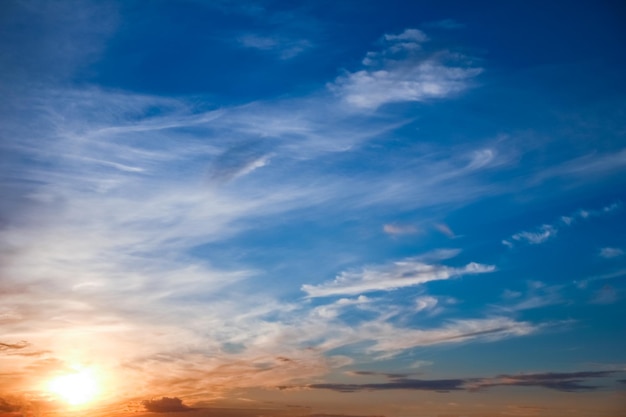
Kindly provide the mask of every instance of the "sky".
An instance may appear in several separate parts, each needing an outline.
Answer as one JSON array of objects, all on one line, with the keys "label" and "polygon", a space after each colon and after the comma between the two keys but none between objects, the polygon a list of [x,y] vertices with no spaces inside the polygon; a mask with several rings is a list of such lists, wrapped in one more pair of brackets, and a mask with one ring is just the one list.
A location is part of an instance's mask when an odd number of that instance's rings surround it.
[{"label": "sky", "polygon": [[[79,416],[282,416],[488,417],[503,416],[626,416],[626,157],[626,8],[621,1],[303,1],[156,0],[152,1],[5,0],[0,7],[0,417]],[[71,375],[80,382],[70,390],[93,389],[93,399],[80,405],[53,387]]]}]

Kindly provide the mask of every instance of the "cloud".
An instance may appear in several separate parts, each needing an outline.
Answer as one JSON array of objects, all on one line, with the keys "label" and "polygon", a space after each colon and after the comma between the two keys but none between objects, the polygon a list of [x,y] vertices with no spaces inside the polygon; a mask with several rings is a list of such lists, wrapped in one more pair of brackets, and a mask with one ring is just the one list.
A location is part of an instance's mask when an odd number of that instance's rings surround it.
[{"label": "cloud", "polygon": [[434,227],[441,233],[450,238],[454,238],[455,237],[455,233],[453,232],[449,226],[443,223],[436,223]]},{"label": "cloud", "polygon": [[477,319],[463,319],[451,320],[439,327],[430,329],[400,328],[385,322],[376,321],[363,324],[358,330],[362,338],[366,340],[373,340],[374,344],[367,348],[371,352],[381,354],[380,358],[387,358],[405,350],[421,346],[454,343],[463,343],[476,340],[491,341],[511,337],[517,337],[537,332],[542,327],[526,322],[520,322],[504,317],[492,317]]},{"label": "cloud", "polygon": [[22,342],[14,343],[6,343],[0,342],[0,351],[4,351],[19,350],[26,348],[30,346],[30,343],[29,343],[25,341],[20,341]]},{"label": "cloud", "polygon": [[368,267],[358,271],[341,272],[333,281],[318,285],[304,284],[301,289],[310,297],[321,297],[341,295],[353,295],[375,291],[390,291],[405,287],[418,285],[437,280],[444,280],[465,275],[487,273],[495,271],[495,266],[472,262],[463,267],[450,267],[423,263],[411,257],[385,265]]},{"label": "cloud", "polygon": [[503,294],[503,298],[508,301],[507,305],[498,307],[499,310],[512,311],[520,311],[540,308],[566,302],[561,293],[563,286],[556,285],[550,286],[545,286],[542,282],[534,281],[528,282],[528,289],[523,298],[521,292],[505,290]]},{"label": "cloud", "polygon": [[13,412],[17,412],[21,410],[21,405],[15,404],[5,399],[0,397],[0,412],[6,412],[8,413]]},{"label": "cloud", "polygon": [[430,296],[421,296],[423,297],[419,297],[415,300],[416,304],[416,310],[419,312],[424,311],[428,311],[433,309],[437,306],[438,302],[437,298]]},{"label": "cloud", "polygon": [[418,233],[419,231],[415,226],[411,225],[386,224],[385,224],[383,227],[383,231],[387,234],[394,236],[414,234]]},{"label": "cloud", "polygon": [[193,410],[187,406],[183,404],[182,400],[176,397],[172,398],[168,397],[163,397],[160,399],[150,400],[146,400],[142,401],[142,405],[144,406],[147,411],[160,413],[175,412],[188,411]]},{"label": "cloud", "polygon": [[600,250],[599,256],[603,257],[608,259],[622,256],[624,255],[624,251],[619,248],[605,247]]},{"label": "cloud", "polygon": [[531,244],[539,244],[544,242],[551,238],[555,237],[557,233],[557,229],[552,225],[544,224],[538,228],[538,231],[534,232],[530,232],[526,231],[517,233],[511,236],[511,239],[518,241],[522,241]]},{"label": "cloud", "polygon": [[581,383],[588,379],[603,378],[613,375],[617,371],[579,371],[581,372],[558,373],[541,373],[510,375],[501,375],[490,378],[467,378],[426,380],[397,377],[393,375],[389,376],[390,382],[363,384],[343,384],[339,383],[313,384],[306,386],[311,389],[324,389],[347,393],[365,391],[404,390],[422,390],[444,392],[463,390],[473,391],[500,386],[519,387],[539,387],[553,390],[569,392],[587,391],[596,390],[597,386],[585,385]]},{"label": "cloud", "polygon": [[470,389],[480,389],[498,386],[514,386],[527,387],[531,386],[567,392],[590,391],[598,388],[597,386],[583,385],[582,382],[587,379],[602,378],[607,377],[615,373],[615,371],[579,371],[581,372],[557,373],[541,373],[510,375],[500,375],[494,378],[484,379],[471,384]]},{"label": "cloud", "polygon": [[246,48],[254,49],[271,52],[279,56],[281,59],[286,60],[293,58],[297,56],[306,50],[312,48],[313,44],[309,41],[304,39],[294,39],[278,36],[265,36],[257,34],[248,34],[237,37],[237,42],[242,46]]},{"label": "cloud", "polygon": [[415,361],[409,365],[409,368],[415,369],[417,368],[421,368],[426,366],[430,366],[434,364],[434,362],[425,360],[419,360]]},{"label": "cloud", "polygon": [[347,72],[336,79],[334,83],[329,84],[328,88],[350,105],[362,109],[375,109],[385,104],[404,102],[417,102],[453,96],[468,88],[472,79],[482,72],[481,68],[473,66],[472,61],[460,54],[446,51],[440,51],[429,53],[423,52],[423,44],[429,40],[424,33],[417,29],[407,29],[399,34],[388,34],[383,37],[381,50],[368,53],[363,61],[364,69],[354,72]]},{"label": "cloud", "polygon": [[401,378],[405,378],[409,376],[410,376],[410,374],[402,373],[388,373],[369,371],[351,371],[346,373],[346,374],[356,376],[383,376],[390,379]]},{"label": "cloud", "polygon": [[595,304],[612,304],[618,301],[619,298],[617,290],[611,285],[604,285],[603,287],[596,291],[593,297],[590,301],[590,303]]},{"label": "cloud", "polygon": [[446,392],[458,390],[462,390],[466,381],[462,379],[419,380],[415,379],[399,379],[393,382],[365,384],[342,384],[336,383],[314,384],[306,386],[311,389],[323,389],[346,393],[365,391],[398,390],[418,390],[429,391]]},{"label": "cloud", "polygon": [[510,248],[514,247],[516,242],[521,242],[533,245],[541,244],[555,237],[560,229],[564,227],[570,227],[574,225],[577,220],[586,220],[595,217],[603,216],[614,212],[620,209],[622,205],[620,202],[615,202],[600,209],[592,210],[579,209],[570,215],[566,216],[560,216],[558,220],[550,224],[544,224],[531,231],[524,231],[513,234],[509,239],[502,240],[502,244]]},{"label": "cloud", "polygon": [[267,150],[263,149],[263,144],[258,142],[245,142],[240,144],[234,145],[213,158],[209,173],[210,180],[225,181],[229,181],[248,174],[257,169],[261,168],[269,163],[270,155]]},{"label": "cloud", "polygon": [[362,306],[373,303],[373,300],[363,295],[361,295],[356,298],[352,299],[346,298],[342,298],[330,304],[325,304],[315,308],[312,312],[315,315],[325,318],[329,319],[337,317],[341,314],[342,311],[351,306]]}]

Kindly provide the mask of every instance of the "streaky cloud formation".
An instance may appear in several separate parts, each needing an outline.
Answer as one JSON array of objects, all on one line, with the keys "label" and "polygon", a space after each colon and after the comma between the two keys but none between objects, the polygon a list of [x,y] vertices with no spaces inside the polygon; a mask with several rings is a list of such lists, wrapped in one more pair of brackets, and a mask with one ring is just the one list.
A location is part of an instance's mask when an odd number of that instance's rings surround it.
[{"label": "streaky cloud formation", "polygon": [[603,247],[605,248],[601,248],[599,255],[604,258],[610,259],[613,258],[619,257],[624,255],[624,251],[622,249],[618,248],[608,247]]},{"label": "streaky cloud formation", "polygon": [[485,265],[473,262],[459,268],[449,267],[441,265],[432,265],[424,263],[412,258],[408,258],[382,266],[366,267],[362,271],[344,272],[337,276],[334,281],[316,286],[304,284],[301,289],[311,297],[321,297],[341,295],[352,295],[375,291],[390,291],[405,287],[418,285],[437,280],[444,280],[465,275],[489,273],[495,271],[495,265]]},{"label": "streaky cloud formation", "polygon": [[500,386],[538,387],[567,392],[590,391],[598,389],[598,386],[586,385],[581,383],[588,379],[609,377],[618,371],[579,371],[581,372],[558,373],[546,373],[511,375],[501,375],[491,378],[450,379],[432,380],[411,379],[401,375],[386,375],[391,382],[364,384],[312,384],[306,387],[313,389],[324,389],[347,393],[363,391],[390,390],[423,390],[441,392],[446,392],[454,390],[462,390],[473,391]]}]

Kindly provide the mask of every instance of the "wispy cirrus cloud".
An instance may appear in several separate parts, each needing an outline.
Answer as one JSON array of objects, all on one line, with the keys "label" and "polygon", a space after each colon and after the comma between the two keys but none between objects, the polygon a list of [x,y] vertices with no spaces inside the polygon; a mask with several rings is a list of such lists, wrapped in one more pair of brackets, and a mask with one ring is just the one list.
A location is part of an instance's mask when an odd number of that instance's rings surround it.
[{"label": "wispy cirrus cloud", "polygon": [[328,84],[328,88],[350,105],[361,109],[372,110],[389,103],[417,102],[453,96],[467,89],[471,84],[471,80],[482,72],[482,68],[475,66],[471,59],[459,53],[444,51],[426,52],[424,46],[428,41],[428,37],[419,29],[408,29],[398,34],[386,34],[381,41],[381,50],[368,52],[363,61],[364,69],[354,72],[348,72],[338,77],[334,83]]},{"label": "wispy cirrus cloud", "polygon": [[243,47],[276,54],[281,59],[286,60],[294,58],[308,49],[312,48],[313,44],[309,41],[304,39],[292,39],[283,37],[254,34],[246,34],[238,37],[237,42]]},{"label": "wispy cirrus cloud", "polygon": [[613,286],[609,285],[604,285],[598,290],[594,293],[590,301],[591,304],[612,304],[618,301],[620,297],[617,290]]},{"label": "wispy cirrus cloud", "polygon": [[439,379],[429,380],[408,378],[404,375],[384,375],[391,381],[378,383],[360,384],[345,384],[341,383],[313,384],[306,386],[310,389],[324,389],[342,392],[374,391],[383,390],[423,390],[441,392],[446,392],[460,390],[472,391],[501,386],[518,387],[537,387],[566,392],[576,392],[597,390],[599,386],[587,385],[582,383],[589,379],[608,378],[619,371],[580,371],[578,372],[546,373],[537,373],[504,375],[488,378],[469,378]]},{"label": "wispy cirrus cloud", "polygon": [[500,375],[496,377],[484,379],[470,384],[470,390],[501,386],[538,387],[555,390],[569,392],[590,391],[598,389],[598,386],[588,385],[582,383],[589,379],[605,378],[615,374],[618,371],[581,371],[577,372],[545,373],[514,374],[516,375]]},{"label": "wispy cirrus cloud", "polygon": [[534,309],[550,306],[566,302],[567,300],[562,293],[565,287],[562,285],[547,285],[538,281],[531,281],[527,283],[527,289],[525,293],[508,290],[505,290],[502,297],[506,301],[506,305],[501,305],[497,307],[497,311],[518,311]]},{"label": "wispy cirrus cloud", "polygon": [[362,325],[359,330],[366,338],[376,342],[367,349],[371,352],[377,353],[380,358],[388,358],[408,349],[417,347],[444,344],[466,343],[472,341],[492,341],[507,338],[528,335],[539,331],[542,326],[533,324],[529,322],[518,321],[502,316],[496,316],[487,318],[471,319],[462,319],[450,320],[439,327],[430,329],[398,328],[392,324],[380,321],[373,321]]},{"label": "wispy cirrus cloud", "polygon": [[495,271],[495,266],[471,262],[463,267],[449,267],[442,265],[428,264],[412,258],[407,258],[385,265],[367,267],[359,271],[349,271],[343,272],[332,281],[318,285],[303,285],[302,289],[310,297],[321,297],[341,295],[352,295],[375,291],[391,291],[399,288],[418,285],[437,280],[444,280],[465,275],[481,274]]},{"label": "wispy cirrus cloud", "polygon": [[419,229],[415,226],[411,225],[391,224],[384,224],[383,227],[383,231],[387,234],[393,236],[410,235],[419,233]]},{"label": "wispy cirrus cloud", "polygon": [[624,251],[622,249],[618,248],[609,247],[605,247],[600,249],[599,256],[600,256],[607,259],[616,258],[624,255]]}]

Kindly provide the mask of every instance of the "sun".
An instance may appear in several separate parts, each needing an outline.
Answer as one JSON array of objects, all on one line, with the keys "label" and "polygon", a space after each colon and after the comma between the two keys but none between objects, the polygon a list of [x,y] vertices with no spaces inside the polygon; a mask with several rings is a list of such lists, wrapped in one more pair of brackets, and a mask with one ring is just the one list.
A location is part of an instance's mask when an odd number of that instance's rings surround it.
[{"label": "sun", "polygon": [[97,396],[99,391],[98,380],[93,371],[89,369],[80,369],[73,373],[62,375],[57,377],[50,381],[48,389],[52,393],[56,394],[68,403],[72,405],[82,405],[93,401]]}]

